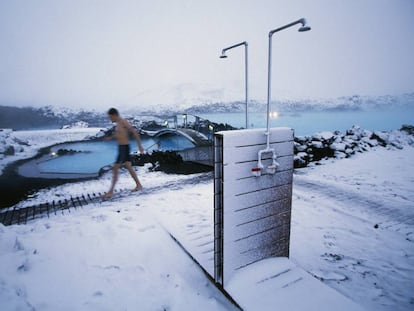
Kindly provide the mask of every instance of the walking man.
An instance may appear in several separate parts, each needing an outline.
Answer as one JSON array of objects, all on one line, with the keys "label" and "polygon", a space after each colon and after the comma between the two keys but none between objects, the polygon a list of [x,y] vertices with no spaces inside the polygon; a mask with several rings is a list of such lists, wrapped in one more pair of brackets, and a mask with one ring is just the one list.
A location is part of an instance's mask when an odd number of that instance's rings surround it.
[{"label": "walking man", "polygon": [[118,155],[112,169],[113,175],[110,189],[101,197],[108,198],[112,197],[114,191],[115,185],[118,179],[119,169],[123,164],[128,171],[135,182],[136,186],[131,191],[138,191],[143,188],[133,168],[132,167],[130,155],[129,137],[129,133],[132,133],[139,149],[140,153],[144,153],[144,149],[142,146],[140,136],[134,127],[125,119],[120,117],[118,110],[114,108],[110,108],[108,112],[108,116],[111,121],[116,123],[115,132],[113,136],[117,141],[118,145]]}]

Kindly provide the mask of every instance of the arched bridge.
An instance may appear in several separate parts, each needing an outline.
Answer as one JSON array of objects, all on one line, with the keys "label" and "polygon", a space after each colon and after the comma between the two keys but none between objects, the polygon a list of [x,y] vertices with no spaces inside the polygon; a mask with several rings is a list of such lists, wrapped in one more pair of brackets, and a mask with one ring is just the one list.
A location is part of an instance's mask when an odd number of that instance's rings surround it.
[{"label": "arched bridge", "polygon": [[161,128],[163,129],[153,130],[141,130],[141,132],[149,136],[154,137],[159,137],[164,135],[168,135],[172,134],[176,135],[180,135],[186,138],[190,141],[197,147],[205,146],[209,146],[211,145],[211,141],[209,140],[207,136],[200,132],[187,128],[180,128],[176,129],[172,128]]},{"label": "arched bridge", "polygon": [[180,128],[176,129],[170,128],[164,128],[156,130],[141,130],[141,132],[149,136],[154,137],[160,137],[160,136],[173,134],[176,135],[180,135],[186,138],[194,144],[194,148],[187,149],[178,151],[178,152],[182,157],[184,161],[196,162],[204,165],[213,166],[213,156],[212,141],[208,139],[208,137],[202,133],[192,129],[186,128]]}]

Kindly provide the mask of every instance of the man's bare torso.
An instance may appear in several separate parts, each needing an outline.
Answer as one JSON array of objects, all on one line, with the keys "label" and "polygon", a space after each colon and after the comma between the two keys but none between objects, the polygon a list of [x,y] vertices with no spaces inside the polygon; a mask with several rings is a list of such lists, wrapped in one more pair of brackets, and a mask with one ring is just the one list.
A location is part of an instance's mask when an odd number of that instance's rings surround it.
[{"label": "man's bare torso", "polygon": [[129,123],[124,119],[120,119],[118,123],[117,121],[117,125],[115,131],[115,137],[119,145],[125,145],[129,144],[129,132],[131,127]]}]

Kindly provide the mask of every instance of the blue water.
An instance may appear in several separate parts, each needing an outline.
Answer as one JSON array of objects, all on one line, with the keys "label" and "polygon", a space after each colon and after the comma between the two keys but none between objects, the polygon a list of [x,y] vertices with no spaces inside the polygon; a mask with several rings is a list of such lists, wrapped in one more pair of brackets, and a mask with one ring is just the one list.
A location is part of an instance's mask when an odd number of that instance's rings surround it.
[{"label": "blue water", "polygon": [[[414,124],[414,107],[406,106],[402,107],[393,107],[389,109],[381,109],[369,111],[315,111],[311,112],[283,113],[276,118],[270,118],[270,127],[293,127],[296,136],[310,135],[317,132],[338,130],[344,132],[355,124],[364,129],[373,130],[391,130],[398,129],[404,124]],[[53,148],[52,153],[60,149],[71,149],[81,152],[71,155],[57,156],[38,164],[39,168],[42,172],[59,173],[95,173],[105,166],[114,163],[117,153],[117,147],[116,142],[84,142],[63,144]],[[193,147],[192,143],[182,136],[165,136],[160,138],[143,138],[142,142],[144,147],[149,151],[158,149],[156,142],[160,140],[162,150],[180,150]],[[203,118],[218,123],[226,123],[239,128],[245,126],[245,117],[244,113],[221,113],[199,114]],[[249,128],[266,128],[266,113],[249,113]],[[136,143],[131,141],[131,151],[137,151]]]},{"label": "blue water", "polygon": [[[276,118],[270,118],[270,127],[289,127],[294,129],[296,136],[310,135],[317,132],[338,130],[343,132],[355,125],[359,125],[361,128],[374,131],[379,130],[393,130],[401,128],[401,125],[406,124],[414,125],[414,106],[405,106],[403,107],[393,107],[389,109],[382,109],[367,111],[332,111],[290,112],[282,113]],[[218,123],[227,123],[236,127],[245,127],[245,114],[244,113],[218,113],[200,114],[200,117]],[[249,128],[266,128],[266,113],[249,113],[248,119]]]},{"label": "blue water", "polygon": [[[48,173],[96,173],[103,167],[115,162],[118,148],[115,141],[99,141],[87,142],[68,143],[59,145],[51,148],[51,152],[55,152],[60,149],[74,150],[78,153],[59,156],[53,156],[52,158],[38,164],[38,167],[41,172]],[[158,140],[161,144],[161,150],[181,150],[195,146],[188,140],[181,136],[166,136],[154,139],[150,138],[142,138],[142,146],[149,152],[153,150],[159,150],[157,144]],[[139,151],[135,141],[130,141],[131,152]]]}]

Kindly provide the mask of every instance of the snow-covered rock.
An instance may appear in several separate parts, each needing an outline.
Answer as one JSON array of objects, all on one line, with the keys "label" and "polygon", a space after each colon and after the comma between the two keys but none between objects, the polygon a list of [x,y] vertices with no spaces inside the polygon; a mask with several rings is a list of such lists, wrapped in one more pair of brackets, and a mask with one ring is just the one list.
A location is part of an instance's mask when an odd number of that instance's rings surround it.
[{"label": "snow-covered rock", "polygon": [[378,131],[372,132],[368,130],[362,129],[358,126],[354,126],[347,130],[345,135],[338,131],[334,132],[320,132],[310,136],[295,137],[294,147],[295,153],[294,163],[296,168],[305,167],[311,162],[333,157],[338,159],[347,158],[359,152],[364,152],[376,147],[380,146],[393,149],[402,149],[406,146],[410,145],[414,145],[414,127],[409,125],[404,125],[400,130],[386,131]]},{"label": "snow-covered rock", "polygon": [[26,142],[16,138],[12,135],[13,131],[10,129],[0,129],[0,154],[4,156],[8,156],[13,155],[17,153],[23,152],[24,150],[23,146],[27,146],[30,145]]},{"label": "snow-covered rock", "polygon": [[334,139],[335,139],[335,134],[329,131],[325,131],[323,132],[315,133],[313,136],[313,137],[315,140],[324,141],[330,141]]},{"label": "snow-covered rock", "polygon": [[83,121],[79,121],[75,122],[69,125],[66,125],[62,126],[62,129],[80,128],[88,128],[89,126],[89,124],[87,122]]},{"label": "snow-covered rock", "polygon": [[332,149],[336,151],[339,151],[344,152],[346,148],[346,144],[342,142],[335,142],[330,146],[331,148]]}]

